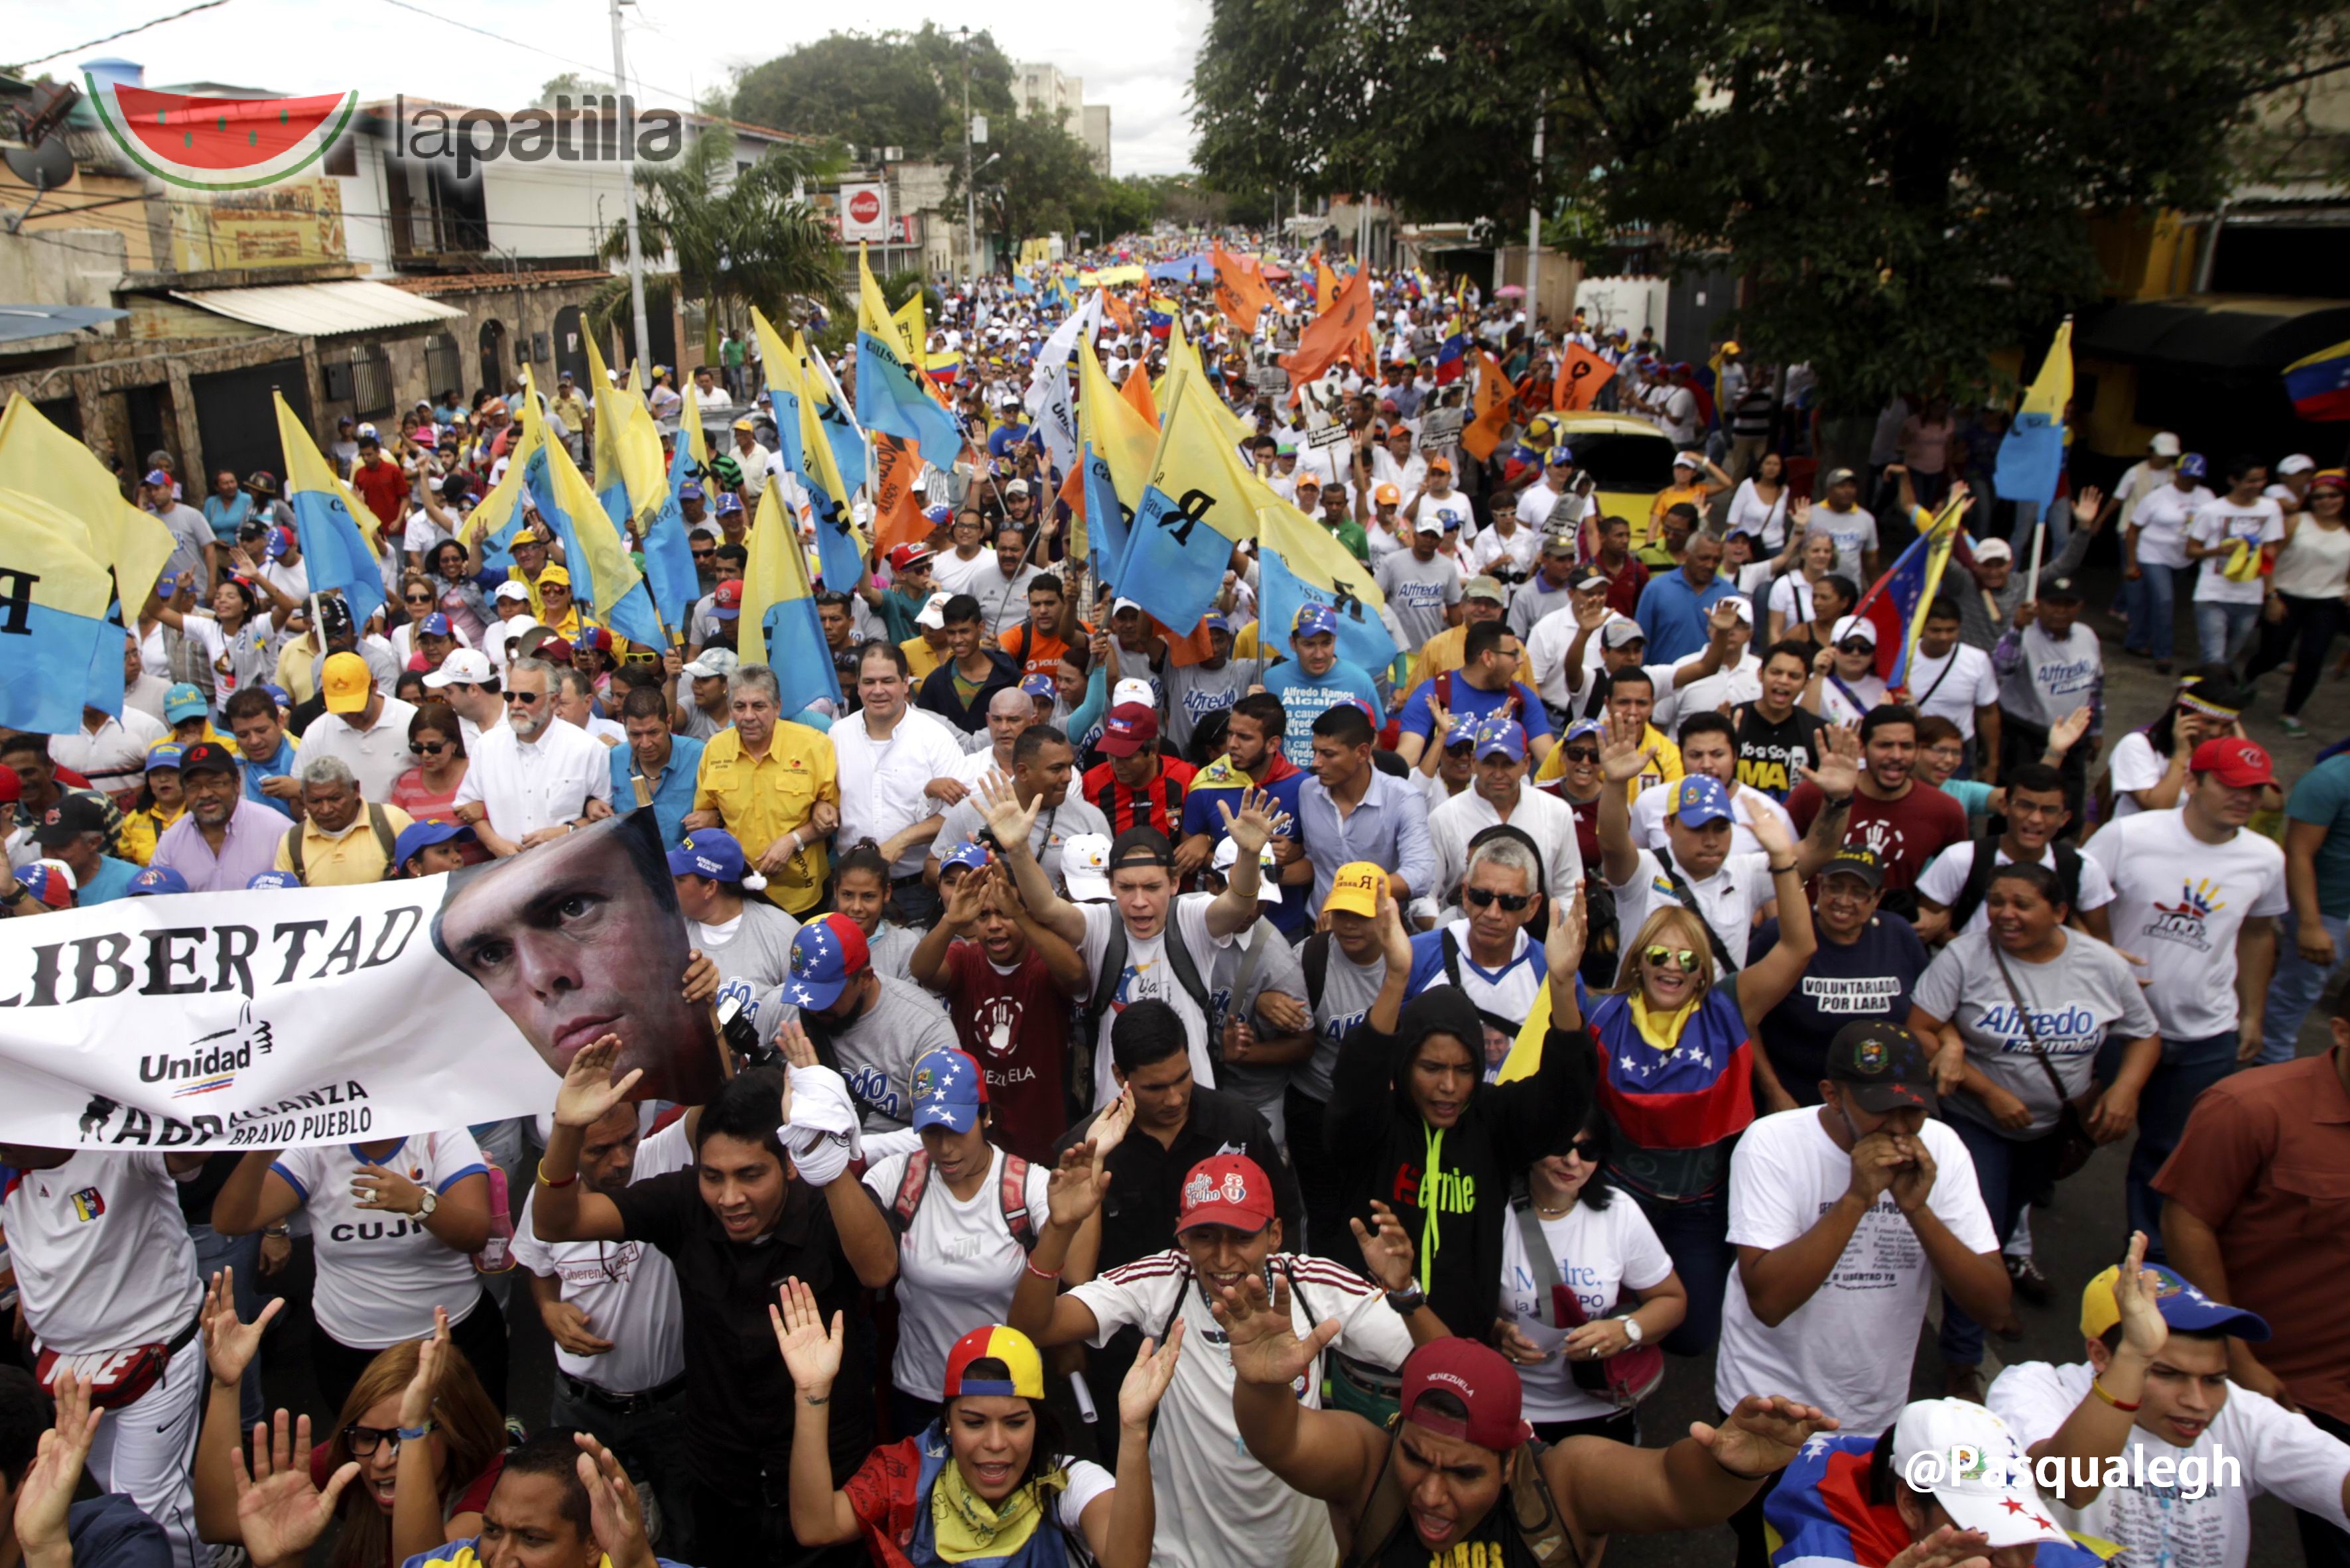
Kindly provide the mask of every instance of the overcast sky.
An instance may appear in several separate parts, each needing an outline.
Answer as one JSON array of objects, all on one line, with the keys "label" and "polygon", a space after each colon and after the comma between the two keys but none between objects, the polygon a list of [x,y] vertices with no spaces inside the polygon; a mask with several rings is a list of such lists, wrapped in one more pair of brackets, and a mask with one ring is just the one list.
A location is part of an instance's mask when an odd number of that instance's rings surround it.
[{"label": "overcast sky", "polygon": [[[610,78],[608,8],[599,0],[413,0],[414,8],[387,0],[322,5],[315,0],[238,0],[91,48],[83,42],[181,8],[179,0],[76,0],[76,4],[16,7],[4,52],[16,61],[58,47],[72,51],[36,66],[61,78],[85,58],[113,56],[144,64],[150,86],[214,80],[301,96],[355,88],[369,99],[400,92],[496,109],[521,108],[545,79],[569,68]],[[1185,97],[1191,62],[1208,17],[1208,0],[1178,0],[1149,7],[1149,27],[1103,24],[1102,13],[1059,0],[1042,5],[966,0],[951,9],[920,0],[851,0],[847,5],[713,5],[681,0],[641,0],[624,8],[629,69],[644,102],[681,106],[733,74],[820,36],[822,28],[858,32],[918,28],[924,20],[988,29],[1014,61],[1043,60],[1085,80],[1085,102],[1110,104],[1115,174],[1174,172],[1187,167],[1191,138]],[[516,47],[460,29],[460,21],[528,47]]]}]

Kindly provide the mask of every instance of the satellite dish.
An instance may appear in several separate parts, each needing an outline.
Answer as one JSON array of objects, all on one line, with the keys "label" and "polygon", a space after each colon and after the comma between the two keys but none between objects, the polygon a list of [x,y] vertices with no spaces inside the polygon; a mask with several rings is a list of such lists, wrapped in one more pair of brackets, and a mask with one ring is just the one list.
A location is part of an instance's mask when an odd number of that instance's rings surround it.
[{"label": "satellite dish", "polygon": [[11,173],[37,193],[59,188],[71,181],[76,168],[70,148],[62,138],[50,138],[36,147],[10,146],[0,150],[0,153]]}]

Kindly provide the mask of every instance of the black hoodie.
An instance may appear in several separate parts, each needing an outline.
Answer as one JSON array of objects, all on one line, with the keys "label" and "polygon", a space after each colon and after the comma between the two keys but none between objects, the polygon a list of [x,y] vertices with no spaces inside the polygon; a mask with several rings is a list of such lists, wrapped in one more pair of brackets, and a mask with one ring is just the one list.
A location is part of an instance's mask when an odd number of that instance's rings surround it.
[{"label": "black hoodie", "polygon": [[1346,1192],[1348,1213],[1367,1218],[1373,1198],[1389,1204],[1413,1242],[1416,1270],[1437,1314],[1455,1334],[1483,1340],[1495,1318],[1510,1187],[1533,1161],[1558,1148],[1565,1134],[1582,1124],[1590,1106],[1593,1061],[1586,1033],[1551,1030],[1535,1075],[1506,1085],[1477,1085],[1453,1127],[1440,1132],[1424,1120],[1409,1095],[1409,1065],[1430,1034],[1450,1033],[1481,1060],[1483,1031],[1476,1008],[1460,988],[1440,983],[1405,1003],[1392,1036],[1364,1026],[1348,1036],[1339,1051],[1326,1123],[1327,1151]]}]

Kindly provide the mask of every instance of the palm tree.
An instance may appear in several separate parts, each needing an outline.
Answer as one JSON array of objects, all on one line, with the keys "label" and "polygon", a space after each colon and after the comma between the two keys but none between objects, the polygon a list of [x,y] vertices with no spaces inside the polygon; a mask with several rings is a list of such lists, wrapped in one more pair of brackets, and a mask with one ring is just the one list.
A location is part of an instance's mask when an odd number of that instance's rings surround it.
[{"label": "palm tree", "polygon": [[[646,276],[648,308],[666,309],[675,290],[705,304],[704,362],[716,363],[722,320],[743,327],[754,305],[780,325],[792,320],[791,300],[808,296],[833,307],[841,304],[840,252],[832,231],[812,206],[794,197],[795,188],[827,172],[834,159],[830,149],[775,148],[748,170],[734,171],[733,131],[722,122],[704,120],[679,160],[665,164],[636,166],[641,248],[647,255],[668,255],[675,270]],[[597,289],[586,307],[591,328],[606,332],[630,311],[627,278],[618,276]],[[618,260],[627,254],[626,227],[616,223],[598,249],[604,260]]]}]

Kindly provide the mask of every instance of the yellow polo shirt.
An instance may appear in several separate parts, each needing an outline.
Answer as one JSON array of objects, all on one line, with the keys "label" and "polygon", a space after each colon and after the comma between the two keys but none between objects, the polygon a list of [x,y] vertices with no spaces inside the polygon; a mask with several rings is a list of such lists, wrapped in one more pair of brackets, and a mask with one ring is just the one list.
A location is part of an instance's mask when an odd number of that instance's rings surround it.
[{"label": "yellow polo shirt", "polygon": [[919,634],[898,644],[910,664],[910,681],[917,687],[937,668],[943,657],[941,651],[932,648],[926,639]]},{"label": "yellow polo shirt", "polygon": [[[299,827],[303,855],[302,883],[307,887],[365,885],[385,879],[390,859],[374,831],[368,815],[370,805],[381,812],[395,839],[413,820],[404,810],[388,804],[364,803],[352,829],[339,839],[323,834],[307,818]],[[288,833],[281,835],[274,862],[276,870],[295,870]]]},{"label": "yellow polo shirt", "polygon": [[1448,628],[1427,639],[1414,658],[1405,687],[1406,691],[1437,674],[1460,670],[1465,667],[1464,650],[1467,627],[1465,623]]},{"label": "yellow polo shirt", "polygon": [[[1657,784],[1677,782],[1685,775],[1678,744],[1651,725],[1646,728],[1642,745],[1657,747],[1657,754],[1641,774],[1625,784],[1627,806],[1636,801],[1641,791]],[[1565,747],[1555,745],[1534,775],[1538,784],[1563,777],[1565,763]]]},{"label": "yellow polo shirt", "polygon": [[[776,838],[806,824],[817,801],[840,802],[836,757],[829,741],[821,732],[787,721],[776,722],[764,758],[752,758],[744,753],[739,731],[729,726],[705,742],[697,775],[693,809],[716,812],[754,865]],[[812,909],[823,896],[829,874],[828,851],[819,837],[794,857],[782,874],[770,878],[764,896],[784,909],[798,915]]]}]

